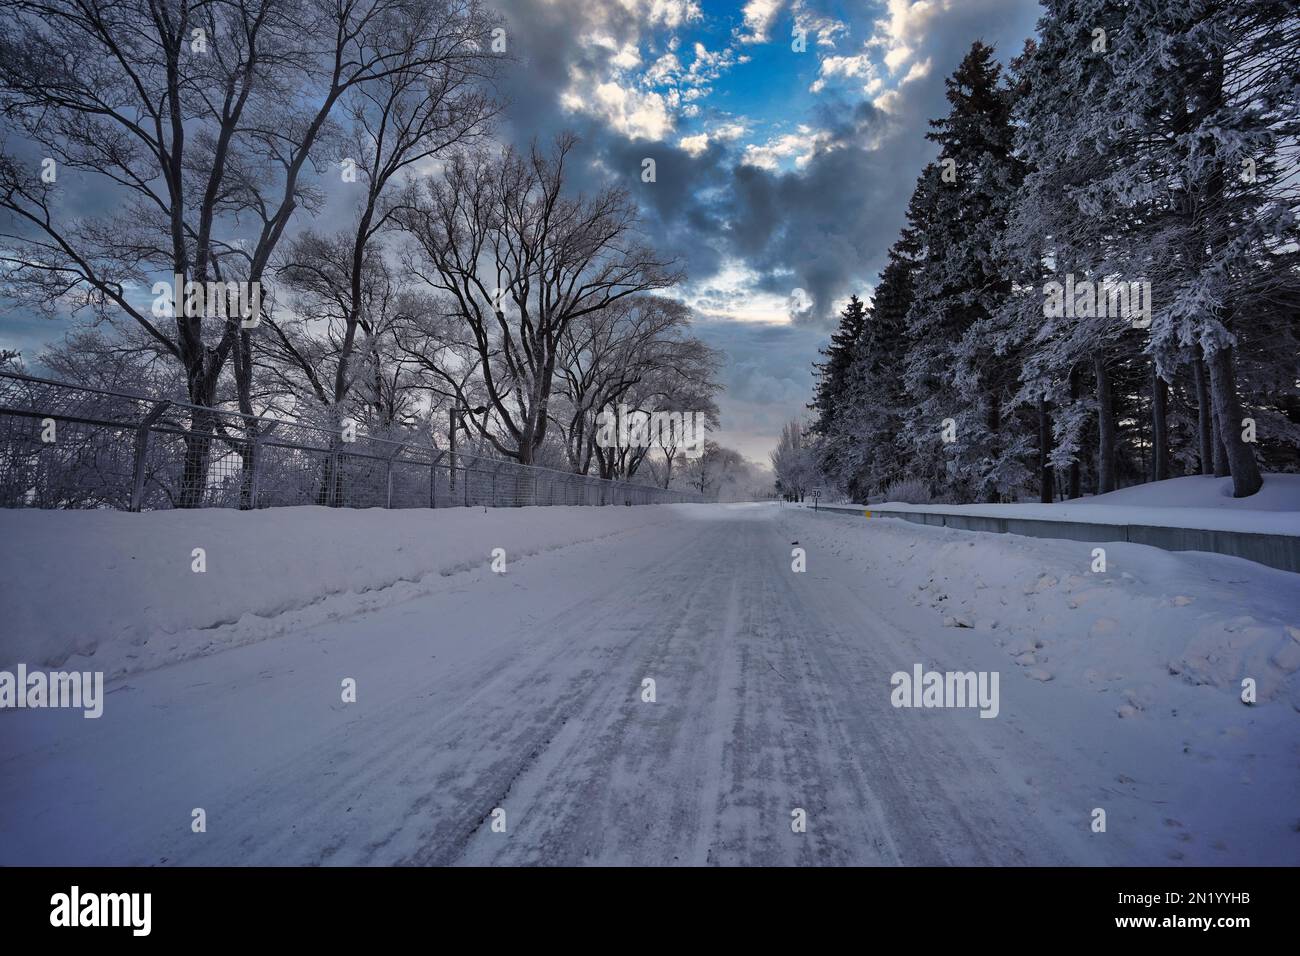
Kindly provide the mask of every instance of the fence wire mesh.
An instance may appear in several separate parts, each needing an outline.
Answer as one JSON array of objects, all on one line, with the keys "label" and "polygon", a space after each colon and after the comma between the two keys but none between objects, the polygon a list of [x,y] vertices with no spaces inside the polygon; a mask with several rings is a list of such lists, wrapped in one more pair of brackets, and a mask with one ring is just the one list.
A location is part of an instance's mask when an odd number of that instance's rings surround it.
[{"label": "fence wire mesh", "polygon": [[344,440],[343,433],[298,419],[253,418],[236,412],[62,383],[15,373],[0,373],[0,507],[145,510],[197,507],[257,508],[300,505],[364,508],[518,507],[554,505],[632,505],[706,500],[696,493],[570,473],[436,448],[433,441],[397,441],[356,433],[355,440]]}]

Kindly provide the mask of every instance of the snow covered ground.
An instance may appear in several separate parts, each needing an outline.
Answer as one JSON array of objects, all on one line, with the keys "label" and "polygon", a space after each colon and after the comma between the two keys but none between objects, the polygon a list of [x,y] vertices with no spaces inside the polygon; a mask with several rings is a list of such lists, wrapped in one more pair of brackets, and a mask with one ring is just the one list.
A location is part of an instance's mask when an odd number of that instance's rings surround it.
[{"label": "snow covered ground", "polygon": [[1232,498],[1232,479],[1206,476],[1190,476],[1143,484],[1102,495],[1049,504],[1035,503],[944,505],[918,505],[890,502],[855,507],[921,512],[963,513],[983,516],[1037,518],[1108,524],[1136,524],[1256,533],[1300,535],[1300,474],[1266,474],[1260,492],[1242,499]]},{"label": "snow covered ground", "polygon": [[[1300,864],[1300,576],[1226,557],[1110,544],[1106,572],[1092,572],[1091,544],[961,532],[887,519],[866,521],[768,504],[406,512],[299,509],[146,514],[0,513],[0,670],[15,663],[110,671],[103,716],[89,721],[73,710],[0,711],[0,864],[783,863]],[[891,675],[916,667],[1000,674],[998,712],[893,707]],[[1241,702],[1242,677],[1258,682],[1258,703]],[[206,548],[207,572],[191,571],[191,548]],[[506,574],[491,571],[492,549],[506,549]],[[191,832],[193,809],[205,809],[206,833]],[[792,572],[793,548],[806,552],[807,572]],[[340,685],[355,679],[356,702],[343,703]],[[1106,811],[1106,832],[1092,832],[1095,809]],[[806,833],[790,826],[804,810]]]},{"label": "snow covered ground", "polygon": [[[448,575],[482,565],[494,547],[505,549],[508,560],[628,531],[659,519],[655,510],[642,507],[408,510],[295,507],[246,512],[214,509],[133,514],[111,511],[0,511],[0,602],[8,632],[0,641],[0,669],[21,661],[46,667],[82,666],[90,654],[96,667],[115,677],[390,605],[424,594]],[[204,572],[194,572],[194,548],[203,548]]]}]

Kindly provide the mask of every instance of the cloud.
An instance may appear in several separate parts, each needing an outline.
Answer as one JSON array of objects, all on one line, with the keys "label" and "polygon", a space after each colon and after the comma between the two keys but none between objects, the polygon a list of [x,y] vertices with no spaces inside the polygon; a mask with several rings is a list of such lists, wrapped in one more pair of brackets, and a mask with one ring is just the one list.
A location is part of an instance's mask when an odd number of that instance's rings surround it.
[{"label": "cloud", "polygon": [[699,6],[694,0],[642,0],[642,2],[623,0],[625,6],[640,13],[652,25],[661,25],[671,28],[676,28],[700,19],[703,15]]},{"label": "cloud", "polygon": [[[730,32],[697,32],[706,21],[689,21],[690,29],[653,28],[644,2],[591,5],[575,0],[538,4],[507,0],[517,6],[509,14],[525,60],[510,93],[521,96],[507,114],[517,141],[572,126],[581,134],[592,171],[625,183],[642,205],[646,237],[687,266],[692,286],[708,287],[727,263],[742,262],[750,278],[749,297],[777,303],[768,313],[789,321],[788,298],[795,287],[805,289],[812,307],[794,310],[796,321],[824,326],[834,320],[836,305],[852,292],[869,288],[901,226],[908,195],[934,147],[925,140],[926,120],[947,110],[942,81],[977,37],[1003,45],[1004,52],[1016,52],[1038,16],[1034,0],[924,0],[918,3],[890,2],[840,22],[811,1],[752,0]],[[738,41],[771,35],[785,10],[806,24],[824,21],[828,41],[857,43],[841,54],[828,44],[818,45],[817,74],[793,87],[781,119],[727,116],[715,98],[754,80],[748,70],[782,67],[778,43],[751,64]],[[656,158],[657,183],[639,183],[641,158]],[[640,62],[630,69],[630,45],[636,49]]]},{"label": "cloud", "polygon": [[819,76],[809,88],[812,93],[821,92],[831,82],[837,79],[865,79],[864,91],[873,92],[883,83],[872,60],[866,52],[849,56],[827,56],[821,59],[819,67]]},{"label": "cloud", "polygon": [[796,0],[794,7],[794,16],[796,28],[816,37],[816,45],[834,48],[836,43],[836,37],[849,33],[849,25],[834,17],[812,10],[804,0]]},{"label": "cloud", "polygon": [[782,7],[782,0],[748,0],[743,9],[743,17],[744,31],[738,37],[741,43],[749,44],[769,42],[771,28]]},{"label": "cloud", "polygon": [[889,49],[884,58],[885,65],[888,67],[891,73],[896,72],[900,66],[912,55],[912,48],[905,45],[893,46]]},{"label": "cloud", "polygon": [[924,61],[914,62],[900,83],[905,84],[913,82],[926,78],[929,75],[932,64],[932,58],[927,57]]},{"label": "cloud", "polygon": [[698,156],[707,150],[709,142],[709,137],[707,133],[702,133],[691,136],[683,137],[678,141],[678,146],[693,156]]},{"label": "cloud", "polygon": [[669,109],[669,102],[663,94],[622,85],[616,80],[593,83],[591,77],[575,67],[570,88],[561,95],[561,103],[566,110],[589,113],[610,128],[631,139],[663,140],[674,129],[674,121]]},{"label": "cloud", "polygon": [[801,125],[795,133],[779,136],[761,145],[751,144],[746,146],[742,160],[745,164],[774,172],[783,166],[785,160],[792,159],[795,166],[801,168],[809,163],[819,148],[825,148],[831,138],[826,132]]},{"label": "cloud", "polygon": [[678,140],[678,147],[690,154],[697,157],[706,151],[711,143],[723,143],[737,140],[745,134],[746,128],[743,123],[735,122],[721,125],[711,131],[683,137]]}]

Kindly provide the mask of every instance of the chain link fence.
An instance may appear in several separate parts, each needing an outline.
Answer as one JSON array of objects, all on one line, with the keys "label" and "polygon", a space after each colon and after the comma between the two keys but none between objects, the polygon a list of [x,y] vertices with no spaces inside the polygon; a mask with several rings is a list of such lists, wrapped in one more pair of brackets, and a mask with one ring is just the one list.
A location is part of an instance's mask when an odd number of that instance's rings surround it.
[{"label": "chain link fence", "polygon": [[0,373],[0,507],[63,508],[108,508],[137,511],[185,507],[257,508],[311,504],[338,507],[419,508],[556,505],[625,505],[703,501],[699,494],[586,476],[439,449],[431,442],[395,441],[358,433],[348,442],[340,432],[296,419],[258,418],[166,400],[66,384],[16,373]]}]

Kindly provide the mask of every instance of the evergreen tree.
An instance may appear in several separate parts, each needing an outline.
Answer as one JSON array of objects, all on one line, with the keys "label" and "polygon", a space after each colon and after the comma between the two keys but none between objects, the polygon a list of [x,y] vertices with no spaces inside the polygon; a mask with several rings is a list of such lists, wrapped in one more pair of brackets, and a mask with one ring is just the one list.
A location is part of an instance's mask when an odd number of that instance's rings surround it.
[{"label": "evergreen tree", "polygon": [[922,220],[926,193],[918,190],[909,204],[907,227],[888,253],[888,262],[877,283],[845,376],[844,404],[820,443],[822,471],[855,499],[863,502],[909,472],[908,448],[898,445],[903,431],[903,413],[907,400],[900,373],[907,352],[906,323],[912,300],[912,283],[918,263],[917,231],[910,223]]},{"label": "evergreen tree", "polygon": [[1196,471],[1231,476],[1239,497],[1260,488],[1260,465],[1281,471],[1300,469],[1300,178],[1300,117],[1295,108],[1295,76],[1300,75],[1300,24],[1293,1],[1045,0],[1037,35],[1003,78],[989,47],[977,42],[947,83],[950,113],[930,125],[941,155],[923,171],[909,205],[908,220],[852,343],[847,369],[833,342],[836,407],[820,431],[820,451],[829,476],[861,500],[899,478],[918,478],[960,500],[1015,497],[1035,479],[1042,500]]},{"label": "evergreen tree", "polygon": [[1281,293],[1296,295],[1294,191],[1281,156],[1293,148],[1296,126],[1294,79],[1300,64],[1295,4],[1277,2],[1157,3],[1115,5],[1111,0],[1090,0],[1077,6],[1080,21],[1117,13],[1107,55],[1114,66],[1111,81],[1097,90],[1095,134],[1112,158],[1106,176],[1093,182],[1083,195],[1092,206],[1123,210],[1132,226],[1123,237],[1128,260],[1149,266],[1156,300],[1148,347],[1164,379],[1179,363],[1204,362],[1211,417],[1238,496],[1253,494],[1262,483],[1254,448],[1243,439],[1243,418],[1259,415],[1260,407],[1243,410],[1241,395],[1253,393],[1258,403],[1276,401],[1240,379],[1239,354],[1266,349],[1286,366],[1287,393],[1295,394],[1295,325],[1269,308]]},{"label": "evergreen tree", "polygon": [[807,406],[816,413],[810,430],[815,434],[824,434],[832,425],[836,412],[844,403],[846,376],[852,360],[854,348],[862,332],[866,316],[863,304],[855,293],[841,312],[838,330],[832,334],[829,347],[818,351],[827,360],[814,366],[819,378],[815,386],[813,403]]},{"label": "evergreen tree", "polygon": [[953,490],[960,497],[994,500],[1013,493],[1029,476],[1023,462],[1027,441],[1021,429],[1006,427],[1018,373],[1015,362],[1000,349],[996,318],[1012,290],[1012,265],[1001,252],[1001,239],[1025,170],[1013,152],[1012,91],[1001,82],[1001,70],[990,47],[977,41],[947,82],[948,117],[932,121],[928,138],[940,145],[940,161],[926,170],[933,191],[925,222],[917,225],[922,259],[908,321],[909,348],[905,370],[906,389],[913,400],[907,417],[909,436],[926,477]]}]

